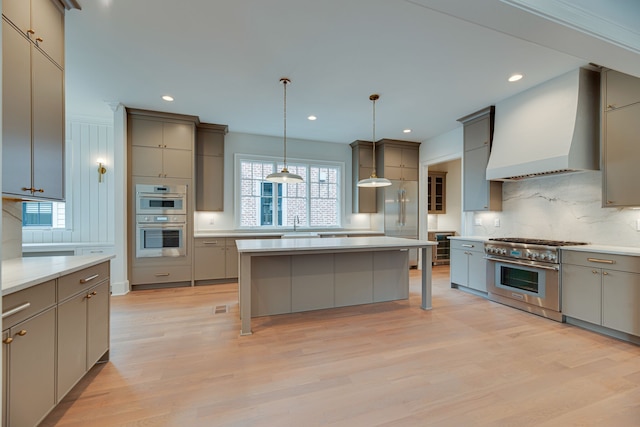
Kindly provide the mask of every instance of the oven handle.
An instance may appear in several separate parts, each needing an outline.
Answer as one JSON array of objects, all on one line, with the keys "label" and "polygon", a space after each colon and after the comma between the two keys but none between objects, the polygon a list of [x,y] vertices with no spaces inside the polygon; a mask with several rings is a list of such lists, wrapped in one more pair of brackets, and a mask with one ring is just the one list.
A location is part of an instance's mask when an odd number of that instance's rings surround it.
[{"label": "oven handle", "polygon": [[183,228],[186,226],[186,222],[170,222],[172,223],[166,222],[168,223],[162,222],[164,223],[137,223],[137,228],[159,228],[157,229],[166,228]]},{"label": "oven handle", "polygon": [[534,265],[525,264],[520,262],[508,260],[494,258],[486,256],[483,258],[489,261],[499,262],[503,263],[516,265],[521,266],[525,266],[555,271],[559,271],[559,268],[556,266],[544,266],[536,264]]},{"label": "oven handle", "polygon": [[141,192],[137,192],[138,199],[139,198],[184,198],[186,197],[186,193],[161,193]]}]

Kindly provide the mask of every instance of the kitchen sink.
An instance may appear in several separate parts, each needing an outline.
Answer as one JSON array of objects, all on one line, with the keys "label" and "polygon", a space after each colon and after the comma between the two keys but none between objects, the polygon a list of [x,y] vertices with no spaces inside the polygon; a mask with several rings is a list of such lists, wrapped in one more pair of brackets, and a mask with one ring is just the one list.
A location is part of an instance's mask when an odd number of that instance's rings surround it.
[{"label": "kitchen sink", "polygon": [[281,236],[282,239],[301,238],[318,238],[321,236],[316,232],[294,232],[290,233],[286,233]]}]

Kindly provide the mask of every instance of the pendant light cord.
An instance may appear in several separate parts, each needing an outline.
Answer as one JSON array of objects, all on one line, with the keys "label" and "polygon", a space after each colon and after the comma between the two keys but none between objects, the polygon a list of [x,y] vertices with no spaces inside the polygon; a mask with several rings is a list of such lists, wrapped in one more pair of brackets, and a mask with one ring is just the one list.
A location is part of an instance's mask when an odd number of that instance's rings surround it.
[{"label": "pendant light cord", "polygon": [[371,94],[370,99],[373,103],[373,117],[372,121],[373,125],[372,140],[372,145],[373,163],[372,161],[373,168],[371,177],[375,178],[376,176],[377,178],[376,167],[376,162],[375,149],[376,145],[375,138],[375,127],[376,129],[375,120],[376,115],[375,110],[376,100],[380,98],[378,94]]},{"label": "pendant light cord", "polygon": [[286,110],[287,112],[286,103],[286,94],[287,84],[290,83],[290,80],[286,78],[282,78],[281,81],[283,83],[284,87],[284,103],[283,101],[284,109],[283,115],[284,119],[284,133],[283,131],[284,139],[284,154],[283,158],[284,164],[284,169],[287,170],[286,151],[287,134],[286,131]]}]

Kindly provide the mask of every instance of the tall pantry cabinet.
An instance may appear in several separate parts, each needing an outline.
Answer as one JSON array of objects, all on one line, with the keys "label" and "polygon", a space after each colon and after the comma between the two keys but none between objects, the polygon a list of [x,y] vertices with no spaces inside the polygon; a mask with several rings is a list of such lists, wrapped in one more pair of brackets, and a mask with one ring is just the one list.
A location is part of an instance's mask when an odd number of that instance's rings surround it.
[{"label": "tall pantry cabinet", "polygon": [[[194,152],[196,125],[199,121],[198,117],[178,114],[127,108],[129,200],[129,270],[128,275],[131,286],[135,289],[159,286],[188,286],[192,284],[193,237],[194,200],[195,196],[193,177],[195,160]],[[171,257],[136,257],[137,232],[136,211],[136,184],[167,185],[186,185],[187,191],[186,226],[184,236],[185,256]]]},{"label": "tall pantry cabinet", "polygon": [[64,6],[57,0],[2,0],[3,19],[2,24],[2,83],[3,120],[2,135],[3,144],[2,185],[3,194],[8,197],[29,199],[64,200]]}]

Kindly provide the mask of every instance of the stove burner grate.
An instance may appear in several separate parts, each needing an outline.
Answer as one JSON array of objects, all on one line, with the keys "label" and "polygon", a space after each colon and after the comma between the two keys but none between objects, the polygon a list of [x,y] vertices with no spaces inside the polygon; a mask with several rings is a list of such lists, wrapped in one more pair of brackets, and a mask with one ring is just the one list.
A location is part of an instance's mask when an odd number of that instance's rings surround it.
[{"label": "stove burner grate", "polygon": [[491,238],[488,240],[492,241],[512,243],[530,244],[534,245],[553,246],[564,246],[581,245],[585,245],[589,243],[583,242],[562,241],[554,240],[537,239],[527,238],[506,238]]}]

